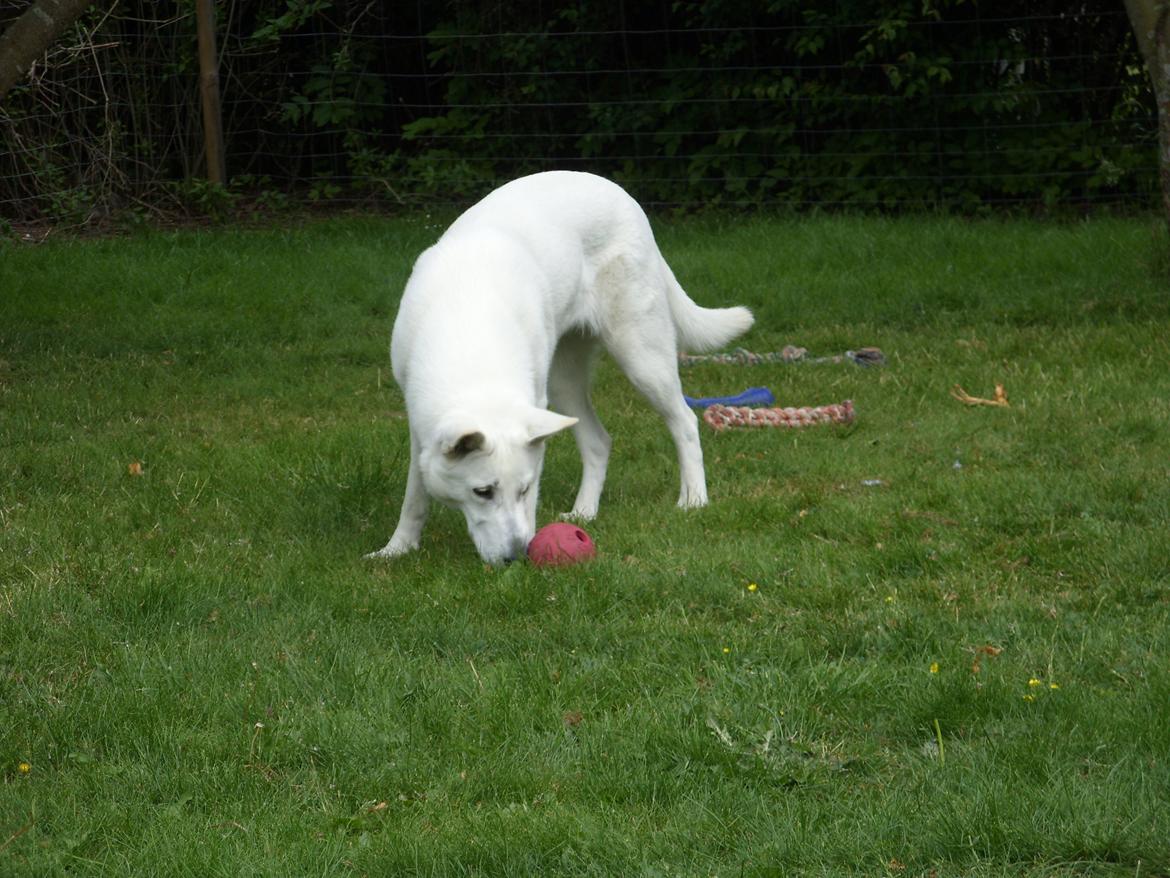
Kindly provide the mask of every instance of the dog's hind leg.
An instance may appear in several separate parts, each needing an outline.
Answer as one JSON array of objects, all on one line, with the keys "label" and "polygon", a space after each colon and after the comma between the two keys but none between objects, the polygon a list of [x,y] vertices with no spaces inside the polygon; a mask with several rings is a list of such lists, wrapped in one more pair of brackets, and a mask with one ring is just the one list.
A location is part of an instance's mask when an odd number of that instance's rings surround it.
[{"label": "dog's hind leg", "polygon": [[662,302],[663,313],[648,313],[645,319],[619,324],[616,330],[606,334],[605,345],[627,377],[664,419],[675,444],[679,463],[681,484],[678,505],[685,508],[705,506],[708,500],[697,418],[685,403],[677,366],[677,349],[673,326]]},{"label": "dog's hind leg", "polygon": [[560,339],[551,365],[548,382],[549,401],[552,408],[562,414],[579,419],[572,429],[582,461],[582,479],[572,510],[566,517],[588,520],[595,518],[605,478],[612,440],[595,413],[590,398],[590,378],[600,343],[595,336],[581,333],[571,333]]},{"label": "dog's hind leg", "polygon": [[404,496],[398,524],[388,543],[380,550],[370,553],[366,557],[371,559],[396,557],[418,548],[420,538],[429,510],[429,498],[424,487],[418,461],[418,456],[412,439],[411,446],[411,453]]}]

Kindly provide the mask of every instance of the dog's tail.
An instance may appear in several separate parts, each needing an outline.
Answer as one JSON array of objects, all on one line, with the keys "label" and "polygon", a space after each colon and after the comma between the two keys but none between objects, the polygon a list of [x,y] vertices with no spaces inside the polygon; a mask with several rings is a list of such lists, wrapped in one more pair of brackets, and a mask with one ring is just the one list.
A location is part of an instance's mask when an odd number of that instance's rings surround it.
[{"label": "dog's tail", "polygon": [[724,308],[704,308],[692,301],[676,280],[670,268],[663,263],[668,285],[668,299],[677,337],[679,350],[691,353],[700,353],[721,348],[748,330],[754,324],[754,316],[748,308],[740,306]]}]

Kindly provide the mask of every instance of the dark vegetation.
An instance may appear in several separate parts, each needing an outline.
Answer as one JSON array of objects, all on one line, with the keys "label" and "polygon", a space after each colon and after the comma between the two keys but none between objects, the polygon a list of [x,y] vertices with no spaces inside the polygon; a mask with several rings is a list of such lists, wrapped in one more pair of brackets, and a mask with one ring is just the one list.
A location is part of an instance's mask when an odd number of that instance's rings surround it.
[{"label": "dark vegetation", "polygon": [[[1017,4],[939,0],[912,2],[773,0],[629,4],[601,2],[374,4],[356,0],[231,0],[217,5],[230,188],[225,192],[204,184],[194,4],[184,0],[172,16],[142,0],[97,5],[0,109],[0,214],[13,222],[42,217],[83,221],[114,212],[146,215],[174,208],[212,214],[242,206],[264,209],[308,201],[357,205],[462,204],[511,176],[552,167],[580,168],[615,177],[649,205],[810,206],[946,210],[969,213],[995,207],[1152,205],[1157,188],[1152,99],[1122,4],[1093,0],[1074,5],[1048,0]],[[0,15],[11,19],[27,5],[17,3]]]}]

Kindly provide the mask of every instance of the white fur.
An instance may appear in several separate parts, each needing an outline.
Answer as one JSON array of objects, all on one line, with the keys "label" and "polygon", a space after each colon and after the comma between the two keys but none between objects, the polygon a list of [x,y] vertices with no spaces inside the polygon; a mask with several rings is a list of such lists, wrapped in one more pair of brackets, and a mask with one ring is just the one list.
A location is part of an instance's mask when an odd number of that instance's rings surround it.
[{"label": "white fur", "polygon": [[601,178],[577,172],[549,172],[522,178],[500,187],[461,215],[434,246],[420,256],[407,283],[393,331],[391,353],[394,374],[404,393],[410,426],[411,458],[400,521],[388,544],[370,557],[394,557],[417,547],[428,509],[428,495],[463,512],[480,556],[492,564],[523,556],[533,533],[545,438],[571,426],[583,461],[583,478],[570,516],[588,520],[596,515],[611,444],[589,401],[589,376],[598,345],[603,345],[667,424],[677,448],[681,474],[680,507],[697,507],[708,502],[696,417],[685,405],[677,370],[678,349],[698,351],[720,347],[751,327],[753,317],[746,308],[704,309],[688,299],[659,252],[644,212],[620,187]]}]

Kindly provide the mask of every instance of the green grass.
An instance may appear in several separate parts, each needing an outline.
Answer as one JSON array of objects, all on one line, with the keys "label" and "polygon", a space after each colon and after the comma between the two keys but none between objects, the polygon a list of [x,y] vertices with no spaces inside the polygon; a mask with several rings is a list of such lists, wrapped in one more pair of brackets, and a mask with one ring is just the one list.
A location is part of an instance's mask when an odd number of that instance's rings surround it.
[{"label": "green grass", "polygon": [[[890,357],[884,370],[839,366],[696,367],[683,372],[687,392],[706,396],[766,384],[788,405],[854,400],[859,417],[850,429],[703,433],[712,505],[693,514],[676,511],[677,472],[667,432],[604,361],[596,401],[616,445],[600,516],[589,528],[602,553],[594,564],[558,571],[481,565],[457,513],[435,510],[418,554],[389,564],[361,560],[391,533],[404,480],[406,426],[385,353],[396,300],[414,255],[438,234],[423,220],[335,220],[287,230],[187,232],[0,248],[0,875],[1139,875],[1170,875],[1170,331],[1165,235],[1151,219],[1055,224],[918,219],[694,220],[661,224],[660,243],[683,283],[702,303],[747,303],[759,317],[744,346],[765,352],[793,342],[821,355],[876,344]],[[571,439],[551,445],[542,492],[542,522],[570,506],[579,472]],[[987,397],[1003,382],[1013,407],[967,409],[948,396],[952,384]]]}]

